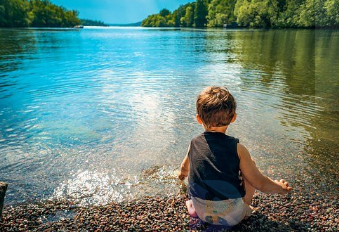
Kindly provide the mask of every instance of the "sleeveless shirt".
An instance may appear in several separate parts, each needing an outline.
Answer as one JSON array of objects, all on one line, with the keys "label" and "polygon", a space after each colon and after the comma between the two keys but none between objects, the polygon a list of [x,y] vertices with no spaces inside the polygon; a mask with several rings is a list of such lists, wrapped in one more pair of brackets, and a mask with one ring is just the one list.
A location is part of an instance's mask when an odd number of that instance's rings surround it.
[{"label": "sleeveless shirt", "polygon": [[190,162],[189,183],[189,191],[190,197],[195,197],[205,200],[217,201],[231,199],[241,198],[245,196],[245,190],[243,184],[239,164],[240,166],[240,160],[238,156],[237,149],[238,139],[219,132],[205,132],[192,140],[188,154]]}]

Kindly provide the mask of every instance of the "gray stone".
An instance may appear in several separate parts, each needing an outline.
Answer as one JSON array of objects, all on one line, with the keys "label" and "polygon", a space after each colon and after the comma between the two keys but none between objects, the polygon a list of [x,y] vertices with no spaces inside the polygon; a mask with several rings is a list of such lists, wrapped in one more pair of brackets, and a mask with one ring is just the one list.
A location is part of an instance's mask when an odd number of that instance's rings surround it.
[{"label": "gray stone", "polygon": [[5,195],[8,185],[7,183],[1,182],[0,183],[0,220],[2,216],[3,205],[4,207],[4,201]]}]

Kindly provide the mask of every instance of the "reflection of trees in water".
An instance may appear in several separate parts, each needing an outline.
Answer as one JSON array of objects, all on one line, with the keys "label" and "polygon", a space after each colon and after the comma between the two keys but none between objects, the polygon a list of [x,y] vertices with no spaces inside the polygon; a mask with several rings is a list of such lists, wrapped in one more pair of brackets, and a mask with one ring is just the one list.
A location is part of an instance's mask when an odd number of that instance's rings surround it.
[{"label": "reflection of trees in water", "polygon": [[0,99],[5,98],[9,96],[15,91],[13,86],[17,85],[18,79],[14,78],[7,73],[9,73],[19,69],[22,64],[22,59],[18,58],[21,56],[27,56],[27,53],[32,53],[36,48],[36,41],[32,31],[24,30],[0,29]]},{"label": "reflection of trees in water", "polygon": [[255,70],[259,72],[258,78],[249,78],[243,75],[244,88],[262,93],[267,93],[268,98],[273,95],[280,99],[279,104],[274,106],[280,111],[279,121],[285,125],[304,128],[309,134],[304,147],[305,153],[311,154],[309,161],[311,168],[322,171],[318,174],[329,174],[325,176],[337,175],[337,168],[338,163],[336,157],[339,146],[337,139],[339,135],[338,106],[339,88],[339,70],[338,66],[339,56],[339,32],[331,31],[297,30],[273,30],[265,32],[260,31],[246,32],[235,32],[235,39],[242,42],[234,50],[245,70]]},{"label": "reflection of trees in water", "polygon": [[[12,109],[20,108],[21,102],[27,98],[21,95],[19,99],[18,97],[11,98],[16,95],[23,86],[20,82],[21,81],[20,72],[14,73],[21,69],[24,64],[24,60],[29,59],[30,59],[30,53],[34,53],[36,49],[36,41],[33,32],[28,30],[6,29],[0,29],[0,140],[6,139],[6,141],[16,140],[16,136],[9,136],[17,133],[9,126],[11,121],[13,126],[20,129],[24,127],[22,120],[17,112]],[[21,58],[25,56],[25,59]]]},{"label": "reflection of trees in water", "polygon": [[0,29],[0,67],[1,73],[12,71],[17,69],[17,66],[21,64],[21,59],[18,59],[18,56],[22,56],[28,53],[32,53],[32,51],[36,50],[36,42],[35,37],[33,32],[29,30],[4,29]]}]

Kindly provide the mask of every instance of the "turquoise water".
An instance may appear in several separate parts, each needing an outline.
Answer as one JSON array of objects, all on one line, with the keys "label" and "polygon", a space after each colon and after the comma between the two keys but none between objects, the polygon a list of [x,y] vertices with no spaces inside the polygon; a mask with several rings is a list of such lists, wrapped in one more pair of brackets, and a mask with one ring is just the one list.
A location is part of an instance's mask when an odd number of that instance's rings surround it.
[{"label": "turquoise water", "polygon": [[83,204],[102,204],[112,201],[120,201],[144,195],[171,194],[177,191],[174,170],[180,165],[192,137],[202,132],[202,128],[195,122],[195,97],[205,87],[211,85],[223,85],[229,88],[238,101],[238,121],[229,128],[229,134],[239,138],[251,152],[259,167],[271,176],[319,184],[319,191],[330,191],[329,185],[337,185],[332,190],[338,189],[337,179],[339,124],[338,120],[339,104],[339,31],[323,30],[193,30],[126,28],[86,28],[80,31],[52,31],[0,29],[0,180],[10,184],[6,201],[11,204],[34,199],[59,198],[71,199]]}]

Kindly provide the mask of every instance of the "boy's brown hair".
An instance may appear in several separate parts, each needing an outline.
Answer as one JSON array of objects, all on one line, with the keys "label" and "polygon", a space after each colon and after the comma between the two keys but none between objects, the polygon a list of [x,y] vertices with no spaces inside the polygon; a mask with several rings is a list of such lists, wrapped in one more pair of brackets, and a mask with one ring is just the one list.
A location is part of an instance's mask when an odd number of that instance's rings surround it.
[{"label": "boy's brown hair", "polygon": [[236,110],[236,102],[234,98],[227,88],[221,87],[214,86],[205,88],[198,97],[196,103],[196,107],[197,113],[203,122],[204,126],[208,128],[213,127],[217,127],[228,126],[231,122],[235,114]]}]

